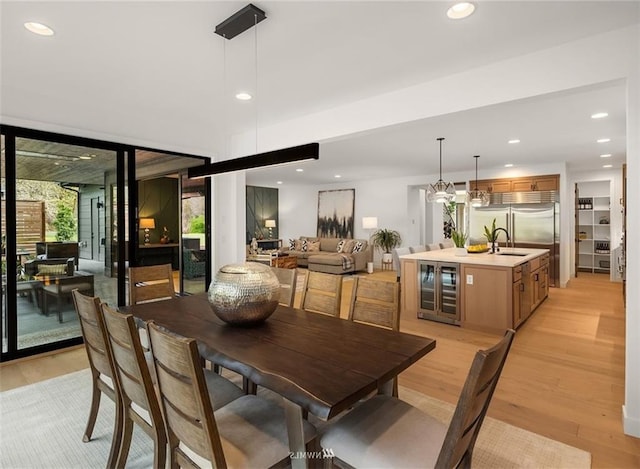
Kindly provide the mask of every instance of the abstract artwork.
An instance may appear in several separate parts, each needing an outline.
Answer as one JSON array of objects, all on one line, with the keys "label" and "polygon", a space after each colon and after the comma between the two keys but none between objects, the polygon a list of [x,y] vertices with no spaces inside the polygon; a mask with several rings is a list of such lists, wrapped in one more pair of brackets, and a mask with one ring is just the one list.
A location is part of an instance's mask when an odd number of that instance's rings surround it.
[{"label": "abstract artwork", "polygon": [[354,211],[355,189],[340,190],[318,191],[318,210],[317,233],[317,237],[344,238],[353,238],[354,230]]}]

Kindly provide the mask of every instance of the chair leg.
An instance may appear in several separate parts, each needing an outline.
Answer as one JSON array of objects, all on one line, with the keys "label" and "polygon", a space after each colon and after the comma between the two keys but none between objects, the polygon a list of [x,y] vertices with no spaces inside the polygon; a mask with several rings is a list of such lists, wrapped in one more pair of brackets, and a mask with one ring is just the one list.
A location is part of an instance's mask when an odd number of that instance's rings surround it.
[{"label": "chair leg", "polygon": [[167,440],[165,431],[164,426],[154,425],[154,469],[165,469],[166,465],[167,451]]},{"label": "chair leg", "polygon": [[128,415],[128,407],[125,407],[126,410],[123,410],[123,414],[122,435],[116,466],[117,469],[123,469],[125,466],[129,451],[131,443],[133,430],[133,421]]},{"label": "chair leg", "polygon": [[96,373],[92,377],[92,397],[90,411],[89,416],[86,428],[83,437],[83,442],[86,442],[90,441],[95,424],[99,407],[101,395],[101,391],[97,386],[96,380],[99,379]]},{"label": "chair leg", "polygon": [[[124,410],[120,395],[116,389],[115,396],[115,407],[116,413],[111,447],[106,468],[113,468],[117,465],[122,448],[124,425]],[[127,451],[128,453],[128,446]]]}]

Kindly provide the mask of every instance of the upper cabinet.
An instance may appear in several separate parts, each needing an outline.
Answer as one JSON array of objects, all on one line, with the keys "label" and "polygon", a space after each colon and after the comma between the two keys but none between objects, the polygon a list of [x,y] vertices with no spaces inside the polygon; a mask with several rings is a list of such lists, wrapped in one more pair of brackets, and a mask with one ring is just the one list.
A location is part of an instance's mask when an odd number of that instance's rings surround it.
[{"label": "upper cabinet", "polygon": [[478,180],[476,185],[476,181],[470,181],[470,187],[479,189],[491,193],[514,192],[549,191],[559,190],[559,175],[547,175],[545,176],[539,176],[505,179]]}]

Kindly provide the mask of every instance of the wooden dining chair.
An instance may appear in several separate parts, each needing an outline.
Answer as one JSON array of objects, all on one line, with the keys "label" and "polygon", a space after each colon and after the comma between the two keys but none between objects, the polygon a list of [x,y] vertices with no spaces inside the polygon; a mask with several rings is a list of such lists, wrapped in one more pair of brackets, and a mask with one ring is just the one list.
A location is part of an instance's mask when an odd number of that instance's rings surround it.
[{"label": "wooden dining chair", "polygon": [[171,264],[135,267],[130,267],[128,271],[129,275],[129,304],[133,305],[148,302],[175,298],[175,293],[172,269]]},{"label": "wooden dining chair", "polygon": [[477,352],[468,375],[449,426],[396,398],[379,395],[364,402],[333,424],[329,424],[321,439],[321,446],[332,451],[336,458],[352,467],[418,467],[448,469],[456,467],[469,468],[476,439],[496,386],[516,331],[508,330],[502,340],[494,347]]},{"label": "wooden dining chair", "polygon": [[[288,436],[284,410],[274,402],[254,395],[245,395],[214,411],[210,398],[210,393],[216,395],[216,386],[206,383],[195,340],[178,336],[160,327],[153,322],[148,322],[148,328],[157,375],[160,398],[168,436],[171,467],[200,467],[204,465],[216,467],[269,467],[289,459]],[[315,428],[307,422],[302,422],[306,443],[315,438]]]},{"label": "wooden dining chair", "polygon": [[297,269],[291,269],[275,267],[270,267],[278,279],[280,286],[279,304],[286,306],[293,307],[296,289],[297,273]]},{"label": "wooden dining chair", "polygon": [[101,317],[99,298],[84,295],[77,290],[72,290],[74,305],[78,315],[85,347],[87,353],[92,380],[92,396],[89,416],[83,438],[84,443],[90,441],[94,428],[100,404],[101,395],[105,393],[115,404],[116,414],[111,448],[108,460],[107,467],[115,467],[116,462],[122,438],[122,429],[121,425],[123,409],[115,376],[110,350],[107,343],[105,327]]},{"label": "wooden dining chair", "polygon": [[[134,423],[154,440],[154,469],[164,469],[166,460],[166,446],[167,442],[162,415],[155,392],[150,372],[138,334],[138,330],[132,315],[124,315],[102,303],[101,312],[110,349],[115,373],[117,377],[123,406],[122,421],[118,423],[122,430],[122,439],[116,463],[115,467],[119,469],[124,468],[128,455],[132,437]],[[138,408],[144,409],[148,416],[148,421],[139,413]]]},{"label": "wooden dining chair", "polygon": [[301,298],[301,309],[312,312],[320,313],[332,316],[339,317],[340,313],[342,290],[342,276],[333,274],[312,271],[308,271],[304,281],[304,285]]}]

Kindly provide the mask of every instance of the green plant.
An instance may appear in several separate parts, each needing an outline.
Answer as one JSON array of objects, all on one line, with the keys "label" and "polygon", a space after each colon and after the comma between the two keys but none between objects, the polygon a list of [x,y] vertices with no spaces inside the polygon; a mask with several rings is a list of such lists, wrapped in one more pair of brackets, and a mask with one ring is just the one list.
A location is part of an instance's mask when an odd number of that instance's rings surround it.
[{"label": "green plant", "polygon": [[373,246],[387,253],[391,253],[392,249],[399,246],[402,242],[400,234],[396,230],[383,229],[379,229],[374,232],[371,238],[371,242]]},{"label": "green plant", "polygon": [[204,215],[198,215],[190,220],[190,224],[189,231],[191,233],[205,233]]},{"label": "green plant", "polygon": [[453,230],[451,233],[451,238],[457,248],[463,248],[467,239],[467,235],[461,231]]},{"label": "green plant", "polygon": [[496,220],[494,217],[491,228],[490,230],[485,224],[484,229],[484,234],[487,239],[488,242],[491,243],[495,242],[497,238],[496,227]]},{"label": "green plant", "polygon": [[57,230],[56,237],[56,241],[67,241],[75,238],[76,234],[76,220],[71,207],[61,202],[58,204],[58,208],[56,216],[52,223]]}]

